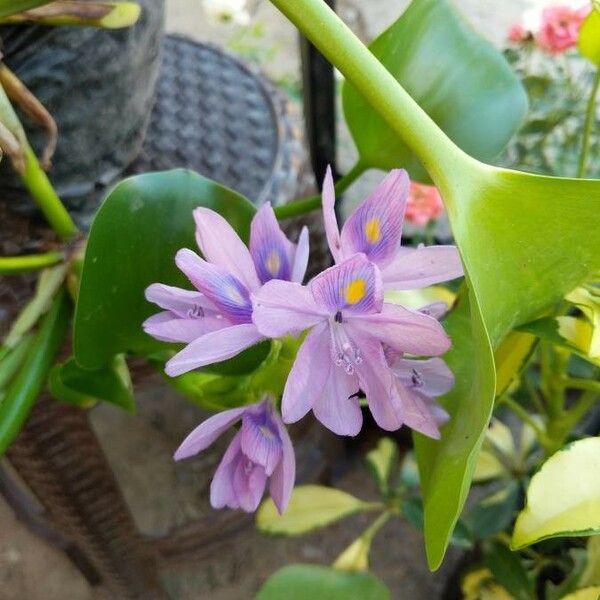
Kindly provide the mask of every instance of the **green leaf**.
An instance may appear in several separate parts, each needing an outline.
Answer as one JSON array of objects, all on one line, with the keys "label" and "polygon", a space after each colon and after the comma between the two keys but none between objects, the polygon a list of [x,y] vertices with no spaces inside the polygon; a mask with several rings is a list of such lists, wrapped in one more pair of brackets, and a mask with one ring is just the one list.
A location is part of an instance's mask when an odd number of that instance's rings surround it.
[{"label": "green leaf", "polygon": [[413,451],[411,451],[406,453],[402,461],[400,472],[400,484],[409,489],[412,489],[418,487],[420,483],[418,467],[415,455]]},{"label": "green leaf", "polygon": [[561,600],[597,600],[600,596],[600,586],[593,587],[582,589],[563,597]]},{"label": "green leaf", "polygon": [[366,460],[369,467],[374,475],[378,485],[379,489],[383,495],[387,494],[389,489],[389,480],[398,455],[398,449],[397,444],[390,438],[384,437],[379,440],[377,447],[369,452],[366,456]]},{"label": "green leaf", "polygon": [[52,369],[49,382],[49,388],[54,397],[67,403],[85,407],[92,405],[98,401],[105,401],[116,405],[128,412],[135,413],[135,405],[131,381],[125,358],[121,355],[117,355],[106,365],[99,369],[91,370],[81,369],[72,357],[64,363],[56,365]]},{"label": "green leaf", "polygon": [[29,413],[34,403],[43,389],[46,381],[46,377],[54,359],[61,347],[65,337],[68,325],[70,313],[69,302],[64,291],[60,290],[54,300],[48,312],[43,318],[39,328],[31,344],[26,357],[20,369],[7,390],[6,395],[0,400],[0,456],[4,454],[7,448],[19,432]]},{"label": "green leaf", "polygon": [[346,573],[329,568],[315,565],[302,565],[298,564],[285,567],[270,577],[256,596],[256,600],[306,600],[310,599],[321,600],[391,600],[391,594],[384,584],[373,575],[369,573]]},{"label": "green leaf", "polygon": [[[175,253],[182,247],[196,248],[192,210],[199,206],[208,207],[222,214],[243,238],[247,238],[254,209],[250,202],[238,194],[189,170],[175,170],[136,176],[125,180],[112,190],[98,211],[91,228],[82,273],[74,326],[74,356],[80,366],[89,369],[99,369],[116,354],[127,352],[145,355],[170,347],[145,334],[141,329],[142,321],[159,310],[144,300],[144,290],[152,283],[158,282],[190,289],[191,285],[176,267],[174,261]],[[269,344],[256,346],[233,360],[238,367],[234,372],[250,371],[267,356]]]},{"label": "green leaf", "polygon": [[22,12],[42,5],[49,4],[52,0],[0,0],[0,17],[3,17]]},{"label": "green leaf", "polygon": [[580,30],[579,39],[578,43],[581,54],[597,66],[600,67],[600,11],[596,8],[589,13]]},{"label": "green leaf", "polygon": [[515,481],[509,481],[504,487],[495,490],[480,500],[463,515],[463,520],[475,539],[482,540],[488,538],[505,529],[511,524],[519,507],[520,493],[519,484]]},{"label": "green leaf", "polygon": [[[499,51],[477,34],[447,0],[419,0],[413,2],[399,19],[370,44],[369,48],[412,97],[456,144],[471,155],[482,160],[492,160],[499,154],[519,127],[527,111],[527,97],[520,82]],[[345,117],[359,152],[361,165],[387,170],[401,166],[407,169],[413,179],[429,182],[429,177],[418,159],[382,118],[348,82],[343,85],[343,102]]]},{"label": "green leaf", "polygon": [[494,357],[496,369],[496,396],[501,396],[518,377],[534,351],[536,343],[536,339],[534,335],[519,331],[512,331],[494,352]]},{"label": "green leaf", "polygon": [[[419,531],[423,531],[424,527],[424,515],[423,502],[420,497],[412,497],[402,499],[401,504],[401,511],[403,516]],[[472,548],[473,542],[471,534],[469,530],[463,522],[458,521],[450,539],[450,543],[457,547],[467,549]]]},{"label": "green leaf", "polygon": [[600,532],[600,479],[597,475],[600,471],[600,438],[588,438],[573,443],[551,456],[531,480],[527,493],[527,500],[525,508],[519,515],[513,532],[512,547],[516,549],[535,543],[546,538],[572,536],[585,536]]},{"label": "green leaf", "polygon": [[365,502],[341,490],[315,485],[305,485],[295,487],[289,504],[284,514],[280,515],[275,505],[271,499],[264,500],[256,515],[256,525],[261,532],[270,534],[294,536],[303,534],[313,530],[321,528],[358,512],[370,511],[381,507],[378,503]]},{"label": "green leaf", "polygon": [[517,600],[533,600],[536,598],[532,584],[522,563],[519,556],[502,543],[495,541],[485,545],[483,556],[484,563],[492,573],[494,580],[504,588]]},{"label": "green leaf", "polygon": [[589,538],[587,546],[587,557],[585,569],[581,575],[580,584],[581,587],[596,586],[600,586],[600,536],[594,536]]}]

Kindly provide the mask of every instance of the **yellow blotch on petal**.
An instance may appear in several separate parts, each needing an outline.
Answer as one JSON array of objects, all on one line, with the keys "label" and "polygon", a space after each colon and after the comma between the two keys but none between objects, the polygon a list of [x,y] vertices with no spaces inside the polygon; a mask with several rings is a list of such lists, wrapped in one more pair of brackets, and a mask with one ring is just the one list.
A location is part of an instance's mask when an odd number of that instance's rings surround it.
[{"label": "yellow blotch on petal", "polygon": [[268,256],[265,264],[267,269],[272,276],[278,276],[281,264],[281,260],[279,255],[277,251],[273,250]]},{"label": "yellow blotch on petal", "polygon": [[374,244],[378,242],[381,238],[380,220],[376,218],[372,218],[366,222],[364,229],[365,235],[367,240],[370,244]]},{"label": "yellow blotch on petal", "polygon": [[344,295],[345,299],[348,304],[353,305],[361,301],[366,295],[366,281],[363,279],[355,279],[347,285],[344,291]]}]

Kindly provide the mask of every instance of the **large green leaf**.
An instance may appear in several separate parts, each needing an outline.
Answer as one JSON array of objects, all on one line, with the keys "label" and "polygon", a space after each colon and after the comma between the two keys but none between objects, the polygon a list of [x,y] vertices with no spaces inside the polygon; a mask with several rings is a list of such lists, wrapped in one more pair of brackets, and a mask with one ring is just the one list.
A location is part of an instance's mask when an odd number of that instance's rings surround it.
[{"label": "large green leaf", "polygon": [[[74,355],[80,366],[90,369],[99,369],[116,354],[127,352],[145,355],[168,347],[143,333],[141,326],[143,321],[159,309],[144,300],[144,289],[154,281],[191,289],[190,284],[176,267],[174,261],[175,254],[182,247],[196,248],[192,210],[199,206],[208,207],[222,214],[243,238],[247,238],[254,209],[250,202],[238,194],[189,170],[175,170],[137,176],[125,180],[112,190],[97,213],[90,231],[76,309],[74,332]],[[245,364],[249,371],[268,354],[268,345],[256,352],[253,348],[254,358]]]},{"label": "large green leaf", "polygon": [[[520,125],[527,111],[527,99],[524,89],[500,52],[477,34],[447,0],[414,0],[403,15],[369,46],[371,51],[450,138],[460,147],[473,156],[482,160],[492,160],[501,152]],[[361,165],[387,170],[401,166],[409,171],[411,178],[427,182],[429,178],[420,161],[388,124],[350,84],[344,83],[343,104],[347,122],[359,151]]]},{"label": "large green leaf", "polygon": [[285,567],[272,575],[257,594],[256,600],[317,600],[391,600],[390,591],[374,575],[367,573],[350,573],[338,571],[330,568],[314,565],[302,565],[298,564]]},{"label": "large green leaf", "polygon": [[600,68],[600,4],[595,3],[594,8],[587,17],[581,28],[578,43],[581,54],[591,61],[591,62]]},{"label": "large green leaf", "polygon": [[531,480],[527,493],[526,508],[519,514],[513,534],[512,542],[513,548],[520,548],[550,537],[583,536],[600,533],[600,479],[597,475],[600,471],[600,438],[595,437],[577,441],[551,456]]},{"label": "large green leaf", "polygon": [[[425,539],[429,564],[433,569],[439,566],[467,495],[478,454],[492,410],[496,385],[493,352],[512,329],[538,316],[600,268],[600,181],[550,178],[492,167],[479,162],[463,152],[448,138],[381,63],[360,42],[322,0],[270,0],[291,19],[384,119],[388,127],[419,156],[443,196],[454,235],[462,256],[468,289],[468,306],[464,296],[458,311],[446,321],[455,345],[447,358],[457,380],[455,389],[442,400],[452,419],[442,430],[442,440],[417,439],[417,452],[425,501]],[[422,78],[453,49],[441,45],[439,51],[419,73]],[[470,124],[474,130],[486,126],[480,116]],[[415,0],[414,9],[432,4],[431,0]],[[515,100],[514,111],[522,111],[522,105]],[[379,143],[388,152],[391,144]],[[399,159],[390,152],[397,167]],[[445,110],[455,110],[452,103]]]}]

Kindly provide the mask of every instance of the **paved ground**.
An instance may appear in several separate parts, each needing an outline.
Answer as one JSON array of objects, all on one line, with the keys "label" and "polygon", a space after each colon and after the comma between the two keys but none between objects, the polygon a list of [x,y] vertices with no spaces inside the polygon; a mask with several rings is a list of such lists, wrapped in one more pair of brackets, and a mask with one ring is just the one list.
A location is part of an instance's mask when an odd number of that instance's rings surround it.
[{"label": "paved ground", "polygon": [[[142,394],[140,415],[132,419],[109,407],[100,407],[94,414],[94,423],[138,522],[144,531],[158,533],[186,520],[207,514],[206,483],[200,476],[210,463],[174,469],[169,456],[183,434],[200,419],[201,413],[157,384]],[[359,517],[346,524],[336,526],[330,536],[314,535],[294,541],[265,539],[250,530],[237,541],[227,558],[185,565],[166,582],[174,598],[180,600],[203,598],[226,600],[251,597],[260,581],[279,566],[291,561],[331,562],[350,539],[357,525],[364,526],[366,519]],[[0,600],[99,600],[104,597],[102,590],[91,590],[67,559],[28,532],[16,519],[6,504],[0,500]],[[243,50],[246,55],[262,56],[264,69],[276,80],[293,87],[298,71],[297,37],[292,27],[264,0],[258,3],[254,17],[263,27],[264,35],[244,36],[228,27],[208,24],[200,8],[200,0],[168,0],[168,30]],[[394,598],[429,599],[435,597],[443,585],[445,573],[430,575],[425,566],[420,536],[405,524],[395,523],[375,543],[373,569],[392,587]],[[500,43],[507,26],[519,13],[523,0],[513,0],[503,3],[500,11],[496,0],[458,0],[458,4],[478,30],[495,42]],[[370,39],[403,10],[406,0],[371,0],[351,3],[341,2],[340,12],[347,17],[363,39]],[[358,465],[336,477],[340,486],[365,498],[373,495],[366,473]],[[342,165],[350,165],[354,157],[351,144],[342,132]],[[358,19],[354,5],[361,7],[362,19]]]}]

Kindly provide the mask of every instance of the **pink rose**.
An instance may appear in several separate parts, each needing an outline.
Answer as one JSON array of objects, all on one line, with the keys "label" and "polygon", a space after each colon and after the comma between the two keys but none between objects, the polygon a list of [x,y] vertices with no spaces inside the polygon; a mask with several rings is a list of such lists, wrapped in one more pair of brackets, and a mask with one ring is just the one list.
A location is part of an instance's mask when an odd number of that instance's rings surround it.
[{"label": "pink rose", "polygon": [[437,219],[444,212],[444,206],[440,195],[436,187],[417,183],[411,181],[409,197],[407,201],[405,217],[407,220],[416,225],[422,226],[426,225],[429,221]]},{"label": "pink rose", "polygon": [[544,9],[542,13],[540,30],[538,34],[537,41],[538,46],[543,50],[552,54],[556,54],[561,53],[573,47],[577,44],[580,29],[591,8],[589,5],[578,9],[574,9],[568,6],[556,6]]},{"label": "pink rose", "polygon": [[509,28],[507,35],[509,41],[516,43],[521,43],[530,40],[531,36],[530,32],[526,30],[524,26],[520,23],[513,23]]}]

